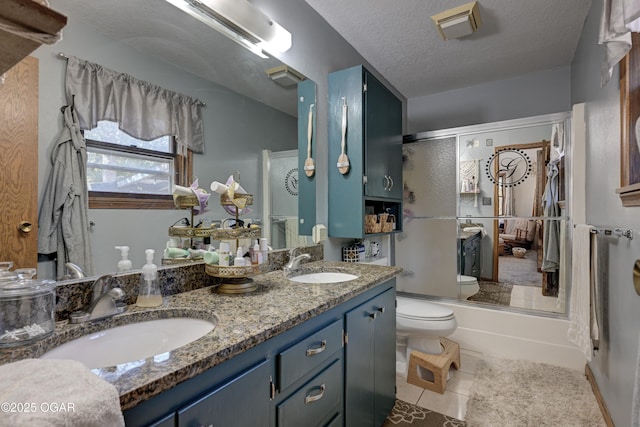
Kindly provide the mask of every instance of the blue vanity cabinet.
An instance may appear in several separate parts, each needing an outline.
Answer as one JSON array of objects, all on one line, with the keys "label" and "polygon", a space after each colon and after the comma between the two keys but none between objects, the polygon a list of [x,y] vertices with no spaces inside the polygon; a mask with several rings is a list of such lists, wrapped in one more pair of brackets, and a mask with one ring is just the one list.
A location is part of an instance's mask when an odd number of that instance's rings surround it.
[{"label": "blue vanity cabinet", "polygon": [[324,426],[336,419],[342,419],[343,386],[343,319],[339,318],[332,323],[302,339],[278,354],[277,361],[278,394],[275,401],[278,427],[317,426]]},{"label": "blue vanity cabinet", "polygon": [[[301,426],[310,427],[374,425],[380,425],[391,410],[395,397],[395,278],[373,287],[324,312],[241,353],[222,363],[151,398],[124,412],[125,422],[128,427],[143,426],[217,426],[234,427],[257,426],[274,427]],[[350,414],[353,424],[345,417]],[[375,319],[367,316],[373,312]]]},{"label": "blue vanity cabinet", "polygon": [[[392,213],[396,218],[396,230],[401,226],[402,200],[402,102],[378,80],[361,65],[329,74],[328,81],[329,100],[328,125],[328,136],[329,236],[333,237],[360,238],[365,237],[364,214]],[[349,160],[349,171],[343,175],[338,168],[338,159],[342,151],[343,107],[346,103],[347,112],[345,146],[345,151]]]},{"label": "blue vanity cabinet", "polygon": [[234,426],[270,427],[270,394],[269,389],[271,369],[271,364],[269,360],[265,360],[243,372],[199,399],[185,407],[177,411],[177,426],[182,427],[209,426]]},{"label": "blue vanity cabinet", "polygon": [[458,250],[459,272],[463,275],[473,277],[480,278],[481,274],[481,260],[482,238],[481,233],[479,232],[465,238],[458,238]]},{"label": "blue vanity cabinet", "polygon": [[345,348],[345,425],[349,427],[365,426],[370,427],[382,425],[386,417],[391,411],[395,402],[395,299],[395,288],[388,290],[348,312],[345,317],[347,344]]}]

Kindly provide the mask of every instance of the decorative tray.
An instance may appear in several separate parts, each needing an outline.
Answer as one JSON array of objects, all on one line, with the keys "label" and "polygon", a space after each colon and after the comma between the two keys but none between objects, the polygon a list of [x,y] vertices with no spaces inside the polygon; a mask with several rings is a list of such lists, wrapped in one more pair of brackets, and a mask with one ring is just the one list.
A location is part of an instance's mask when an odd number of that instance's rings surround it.
[{"label": "decorative tray", "polygon": [[196,237],[210,237],[215,240],[228,239],[242,239],[247,238],[252,239],[261,237],[261,228],[257,227],[253,228],[234,228],[230,229],[212,228],[173,227],[169,227],[169,236],[176,237],[183,237],[187,238]]},{"label": "decorative tray", "polygon": [[209,264],[205,264],[205,272],[211,276],[225,278],[244,278],[264,272],[268,271],[268,264],[264,263],[263,264],[247,266],[222,266]]},{"label": "decorative tray", "polygon": [[185,209],[194,207],[199,205],[199,201],[197,197],[195,196],[179,196],[175,198],[174,203],[177,208],[181,209]]},{"label": "decorative tray", "polygon": [[[234,199],[244,199],[245,201],[245,205],[252,205],[253,203],[253,195],[251,194],[241,194],[237,193],[235,194],[234,195]],[[235,205],[226,193],[224,193],[220,195],[220,202],[222,206],[231,206]]]}]

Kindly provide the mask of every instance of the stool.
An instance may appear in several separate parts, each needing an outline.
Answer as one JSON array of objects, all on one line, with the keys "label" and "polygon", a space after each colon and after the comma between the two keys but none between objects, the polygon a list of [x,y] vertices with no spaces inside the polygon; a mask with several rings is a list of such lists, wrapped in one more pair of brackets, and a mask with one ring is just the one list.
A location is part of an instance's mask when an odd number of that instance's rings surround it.
[{"label": "stool", "polygon": [[[453,363],[456,369],[460,369],[460,353],[459,344],[445,338],[439,338],[444,351],[439,354],[429,354],[420,352],[416,350],[412,350],[410,356],[407,379],[408,383],[442,394],[444,393],[446,386],[447,378],[450,367]],[[418,373],[418,365],[432,373],[435,380],[431,381],[421,378]]]}]

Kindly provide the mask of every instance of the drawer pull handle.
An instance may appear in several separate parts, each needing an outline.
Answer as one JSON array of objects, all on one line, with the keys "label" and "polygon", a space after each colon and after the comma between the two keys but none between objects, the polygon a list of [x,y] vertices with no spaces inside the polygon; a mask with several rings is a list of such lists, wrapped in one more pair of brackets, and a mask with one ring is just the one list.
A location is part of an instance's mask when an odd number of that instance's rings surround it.
[{"label": "drawer pull handle", "polygon": [[321,399],[324,395],[325,389],[326,389],[325,384],[321,384],[319,393],[315,395],[307,395],[305,398],[305,404],[308,404],[316,401]]},{"label": "drawer pull handle", "polygon": [[378,312],[383,313],[385,312],[385,308],[383,305],[382,307],[378,307],[377,310]]},{"label": "drawer pull handle", "polygon": [[322,340],[320,346],[320,347],[309,349],[306,350],[306,355],[309,356],[315,355],[323,352],[326,348],[326,340]]},{"label": "drawer pull handle", "polygon": [[373,319],[376,319],[377,315],[378,317],[378,312],[371,312],[373,313],[370,313],[367,315]]}]

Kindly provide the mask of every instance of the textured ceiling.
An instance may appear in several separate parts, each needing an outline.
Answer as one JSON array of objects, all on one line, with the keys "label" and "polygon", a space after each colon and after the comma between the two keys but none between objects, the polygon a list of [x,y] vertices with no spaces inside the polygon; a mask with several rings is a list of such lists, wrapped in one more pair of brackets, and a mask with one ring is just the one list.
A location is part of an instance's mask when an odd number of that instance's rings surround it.
[{"label": "textured ceiling", "polygon": [[464,38],[445,41],[441,39],[430,17],[433,15],[468,2],[445,0],[305,0],[376,69],[407,98],[411,98],[491,81],[513,77],[535,71],[570,65],[591,3],[587,0],[479,0],[479,6],[482,25],[477,32]]},{"label": "textured ceiling", "polygon": [[[462,4],[466,1],[434,0],[305,0],[375,68],[407,98],[411,98],[524,74],[530,72],[570,65],[591,0],[480,0],[481,28],[474,34],[458,40],[442,41],[429,16]],[[67,15],[71,22],[79,22],[112,39],[129,45],[159,59],[173,64],[198,76],[217,83],[292,115],[296,115],[296,90],[282,88],[267,79],[263,71],[278,64],[276,60],[260,59],[163,0],[50,0],[51,7]]]}]

